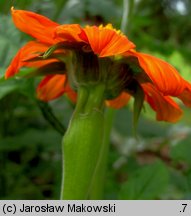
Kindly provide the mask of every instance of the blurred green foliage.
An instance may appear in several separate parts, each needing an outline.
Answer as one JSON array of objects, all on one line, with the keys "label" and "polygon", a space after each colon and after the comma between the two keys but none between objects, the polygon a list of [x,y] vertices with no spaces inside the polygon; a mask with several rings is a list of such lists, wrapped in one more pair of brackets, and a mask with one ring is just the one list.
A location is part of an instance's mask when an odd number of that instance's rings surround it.
[{"label": "blurred green foliage", "polygon": [[[28,37],[14,28],[9,12],[12,3],[18,9],[31,10],[47,16],[60,23],[79,23],[83,25],[88,24],[112,23],[116,28],[120,28],[123,11],[123,0],[44,0],[40,1],[34,0],[24,0],[14,1],[0,0],[0,45],[1,49],[0,56],[0,109],[1,113],[0,120],[0,199],[58,199],[61,180],[61,146],[62,132],[67,126],[74,106],[65,98],[53,101],[48,105],[39,103],[35,96],[35,87],[38,80],[34,79],[16,79],[4,80],[4,73],[12,58],[21,46],[28,40]],[[139,139],[132,138],[132,111],[131,106],[117,111],[111,136],[111,142],[106,179],[105,199],[191,199],[191,129],[190,110],[186,108],[184,118],[178,123],[174,125],[156,122],[153,113],[147,105],[143,113],[138,126]],[[137,50],[154,54],[168,61],[176,67],[185,78],[191,81],[190,72],[191,43],[190,39],[191,31],[191,2],[187,0],[163,0],[159,1],[151,0],[128,0],[129,9],[125,28],[129,38],[137,45]],[[63,122],[55,124],[55,118]]]}]

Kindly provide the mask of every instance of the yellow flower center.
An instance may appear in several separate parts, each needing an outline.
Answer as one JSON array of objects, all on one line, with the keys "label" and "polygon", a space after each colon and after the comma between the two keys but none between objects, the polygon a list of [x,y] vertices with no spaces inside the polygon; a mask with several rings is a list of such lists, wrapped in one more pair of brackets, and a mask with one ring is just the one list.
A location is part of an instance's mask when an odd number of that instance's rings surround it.
[{"label": "yellow flower center", "polygon": [[122,30],[119,30],[115,29],[111,23],[107,24],[106,26],[100,25],[99,26],[100,31],[102,29],[109,29],[115,31],[117,34],[122,35],[124,34],[120,31]]}]

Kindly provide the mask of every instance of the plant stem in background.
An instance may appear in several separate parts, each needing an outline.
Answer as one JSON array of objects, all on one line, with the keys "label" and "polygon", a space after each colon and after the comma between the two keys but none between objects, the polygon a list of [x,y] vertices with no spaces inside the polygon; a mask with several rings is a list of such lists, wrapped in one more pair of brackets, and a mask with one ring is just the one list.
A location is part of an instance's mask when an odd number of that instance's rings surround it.
[{"label": "plant stem in background", "polygon": [[134,4],[135,4],[134,0],[123,0],[123,11],[121,23],[121,30],[123,33],[127,33],[129,34],[131,26],[131,22],[133,14]]},{"label": "plant stem in background", "polygon": [[128,11],[129,3],[128,5],[129,0],[123,0],[123,11],[121,25],[121,31],[125,33],[126,31],[127,24],[128,20],[127,21],[128,13],[129,9]]},{"label": "plant stem in background", "polygon": [[45,102],[38,100],[36,100],[36,102],[42,113],[42,114],[44,117],[56,131],[62,135],[66,132],[66,128],[62,124],[57,118],[54,114],[49,104]]}]

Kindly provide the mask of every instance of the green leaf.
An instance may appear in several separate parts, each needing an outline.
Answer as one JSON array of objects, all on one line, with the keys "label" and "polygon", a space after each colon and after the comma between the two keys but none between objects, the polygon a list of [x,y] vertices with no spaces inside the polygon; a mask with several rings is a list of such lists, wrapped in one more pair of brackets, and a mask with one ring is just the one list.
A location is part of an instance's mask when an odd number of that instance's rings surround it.
[{"label": "green leaf", "polygon": [[[39,130],[34,129],[30,129],[26,131],[21,135],[7,137],[3,139],[1,139],[0,147],[0,151],[17,150],[18,150],[26,146],[33,145],[35,145],[39,143],[42,145],[44,145],[48,150],[53,149],[60,149],[61,136],[57,133],[51,130],[44,130],[43,132]],[[56,148],[55,146],[56,144]]]},{"label": "green leaf", "polygon": [[160,197],[160,195],[162,195],[166,188],[168,184],[169,176],[168,170],[167,169],[163,163],[159,161],[158,161],[153,164],[145,166],[136,171],[133,175],[129,177],[128,181],[121,187],[121,190],[119,196],[120,199],[133,199],[139,200],[144,199],[142,200],[149,199],[156,199]]},{"label": "green leaf", "polygon": [[32,79],[12,79],[4,80],[4,78],[0,79],[0,99],[1,99],[12,92],[17,91],[29,97],[35,98],[34,97],[35,91],[34,84],[34,80]]},{"label": "green leaf", "polygon": [[186,174],[187,184],[186,197],[187,199],[191,199],[191,170],[189,170]]},{"label": "green leaf", "polygon": [[190,166],[191,164],[191,137],[188,138],[171,147],[170,154],[171,158],[175,160],[177,163],[177,161],[181,162],[185,162],[189,164]]},{"label": "green leaf", "polygon": [[20,70],[16,75],[16,77],[21,78],[26,78],[35,72],[37,70],[34,68],[21,68]]},{"label": "green leaf", "polygon": [[0,99],[1,99],[7,95],[8,94],[18,89],[19,89],[20,85],[21,84],[19,84],[14,80],[10,79],[12,80],[4,80],[0,82]]},{"label": "green leaf", "polygon": [[189,176],[189,172],[185,174],[180,171],[181,170],[174,169],[170,168],[172,169],[169,169],[170,178],[170,182],[168,190],[169,191],[166,195],[167,197],[165,198],[170,199],[182,199],[186,198],[184,196],[189,193],[190,190],[191,192],[191,187]]}]

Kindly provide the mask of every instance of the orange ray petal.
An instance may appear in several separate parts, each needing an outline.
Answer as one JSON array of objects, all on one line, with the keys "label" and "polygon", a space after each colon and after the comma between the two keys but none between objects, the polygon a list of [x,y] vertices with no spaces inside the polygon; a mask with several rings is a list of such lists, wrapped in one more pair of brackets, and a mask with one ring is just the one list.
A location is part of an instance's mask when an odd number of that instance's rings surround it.
[{"label": "orange ray petal", "polygon": [[145,94],[145,99],[156,113],[156,119],[159,121],[165,121],[174,123],[175,122],[179,120],[182,115],[182,111],[179,107],[171,98],[167,96],[163,96],[152,84],[148,83],[146,84],[142,84],[141,86],[143,87]]},{"label": "orange ray petal", "polygon": [[176,69],[166,62],[162,60],[150,55],[137,52],[132,52],[133,55],[137,57],[140,65],[152,81],[159,91],[160,91],[165,95],[177,96],[182,93],[185,87],[185,83],[183,79],[179,74]]},{"label": "orange ray petal", "polygon": [[127,104],[130,99],[131,96],[127,93],[126,92],[122,92],[118,97],[112,100],[106,100],[106,105],[115,109],[119,109],[123,107]]},{"label": "orange ray petal", "polygon": [[127,37],[123,35],[118,33],[117,31],[113,29],[108,29],[107,27],[103,27],[91,26],[93,27],[88,26],[84,28],[85,35],[86,33],[88,40],[88,41],[94,53],[99,55],[101,57],[111,56],[121,54],[135,47],[135,45],[130,41],[129,41]]},{"label": "orange ray petal", "polygon": [[87,38],[83,31],[82,27],[78,24],[65,24],[58,26],[55,30],[55,34],[54,36],[58,41],[63,42],[65,41],[70,42],[85,42],[83,41],[88,39]]},{"label": "orange ray petal", "polygon": [[74,103],[76,103],[77,99],[77,92],[74,91],[70,86],[68,82],[67,83],[65,87],[66,93],[70,100]]},{"label": "orange ray petal", "polygon": [[56,60],[52,59],[33,62],[29,62],[23,61],[28,58],[38,56],[40,52],[41,53],[45,52],[48,48],[48,46],[44,44],[36,42],[37,41],[31,41],[29,42],[21,48],[13,59],[11,63],[7,69],[5,74],[5,78],[8,78],[15,75],[15,74],[19,72],[20,68],[25,67],[40,67],[47,64],[53,62],[58,60]]},{"label": "orange ray petal", "polygon": [[35,38],[44,43],[54,44],[53,34],[54,30],[58,25],[58,24],[43,16],[29,11],[19,10],[14,10],[13,6],[11,9],[12,15],[13,20],[16,27],[20,30],[30,35]]},{"label": "orange ray petal", "polygon": [[185,88],[183,92],[178,96],[177,97],[182,100],[182,101],[186,106],[191,107],[191,84],[186,81],[185,82]]},{"label": "orange ray petal", "polygon": [[46,102],[57,98],[65,93],[66,89],[65,88],[66,76],[64,75],[48,75],[41,81],[37,88],[37,97],[41,100],[46,101]]}]

